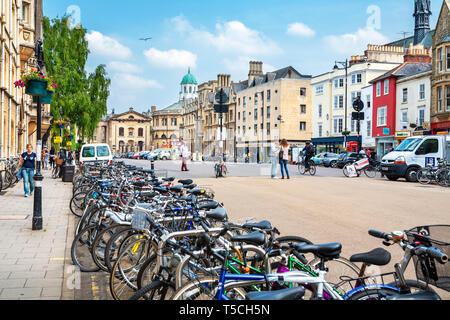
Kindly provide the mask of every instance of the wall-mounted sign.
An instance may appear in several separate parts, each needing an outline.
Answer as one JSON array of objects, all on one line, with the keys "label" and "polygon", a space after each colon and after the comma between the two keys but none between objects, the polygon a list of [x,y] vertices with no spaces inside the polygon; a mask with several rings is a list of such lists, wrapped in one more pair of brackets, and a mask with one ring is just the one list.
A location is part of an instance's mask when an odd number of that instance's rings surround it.
[{"label": "wall-mounted sign", "polygon": [[62,142],[62,137],[58,136],[54,138],[54,143],[59,144]]},{"label": "wall-mounted sign", "polygon": [[390,128],[383,128],[383,135],[390,135]]}]

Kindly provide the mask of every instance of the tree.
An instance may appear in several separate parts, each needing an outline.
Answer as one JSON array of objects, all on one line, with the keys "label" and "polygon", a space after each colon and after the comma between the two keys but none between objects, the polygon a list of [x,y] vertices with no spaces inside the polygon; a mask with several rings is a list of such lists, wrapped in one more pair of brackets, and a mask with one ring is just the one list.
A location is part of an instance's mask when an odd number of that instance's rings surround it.
[{"label": "tree", "polygon": [[71,122],[82,139],[92,138],[99,122],[107,113],[107,100],[109,96],[110,80],[107,75],[105,65],[99,65],[94,72],[88,75],[85,70],[86,64],[89,54],[88,43],[85,37],[87,31],[83,27],[71,28],[67,17],[52,19],[43,17],[44,39],[44,53],[47,73],[53,77],[58,87],[52,99],[51,111],[56,119],[62,109],[62,118]]}]

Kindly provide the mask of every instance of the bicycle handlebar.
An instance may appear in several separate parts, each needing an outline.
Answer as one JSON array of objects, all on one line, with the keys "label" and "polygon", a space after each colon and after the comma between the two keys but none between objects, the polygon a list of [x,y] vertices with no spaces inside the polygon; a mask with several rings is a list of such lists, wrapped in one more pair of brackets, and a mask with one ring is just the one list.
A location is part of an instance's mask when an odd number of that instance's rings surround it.
[{"label": "bicycle handlebar", "polygon": [[428,256],[438,261],[439,263],[444,264],[448,262],[448,256],[438,249],[434,247],[430,247],[426,249],[426,254],[427,252]]},{"label": "bicycle handlebar", "polygon": [[368,231],[369,235],[373,236],[373,237],[382,239],[387,240],[387,241],[392,240],[392,236],[389,234],[376,230],[372,230],[374,229]]}]

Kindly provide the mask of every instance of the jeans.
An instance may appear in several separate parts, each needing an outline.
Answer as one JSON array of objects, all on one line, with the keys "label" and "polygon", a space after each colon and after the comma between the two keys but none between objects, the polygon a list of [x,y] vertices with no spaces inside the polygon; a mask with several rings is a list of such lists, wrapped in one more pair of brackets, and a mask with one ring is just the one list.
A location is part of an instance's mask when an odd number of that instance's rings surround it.
[{"label": "jeans", "polygon": [[35,182],[33,178],[35,174],[35,170],[34,169],[24,168],[22,171],[23,180],[24,187],[24,191],[26,195],[30,195],[30,185],[31,187],[31,193],[34,192],[35,184]]},{"label": "jeans", "polygon": [[311,157],[305,157],[305,167],[306,169],[310,169],[310,165]]},{"label": "jeans", "polygon": [[287,177],[290,177],[287,165],[288,161],[289,160],[281,160],[280,163],[281,167],[282,177],[285,177],[285,172]]},{"label": "jeans", "polygon": [[278,157],[276,156],[272,156],[271,162],[272,162],[271,172],[271,176],[272,178],[276,178],[277,174]]}]

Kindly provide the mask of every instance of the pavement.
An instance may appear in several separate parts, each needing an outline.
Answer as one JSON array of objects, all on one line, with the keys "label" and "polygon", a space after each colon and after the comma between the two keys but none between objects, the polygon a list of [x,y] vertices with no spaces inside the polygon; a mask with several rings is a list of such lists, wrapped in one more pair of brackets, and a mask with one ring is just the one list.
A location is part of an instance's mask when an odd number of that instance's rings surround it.
[{"label": "pavement", "polygon": [[20,181],[14,188],[7,191],[0,196],[0,300],[22,300],[26,299],[39,300],[59,300],[62,296],[63,283],[66,260],[66,246],[68,226],[70,221],[68,204],[71,198],[71,184],[66,184],[58,180],[51,179],[49,171],[44,171],[43,192],[43,231],[32,231],[33,197],[24,198],[23,185]]}]

